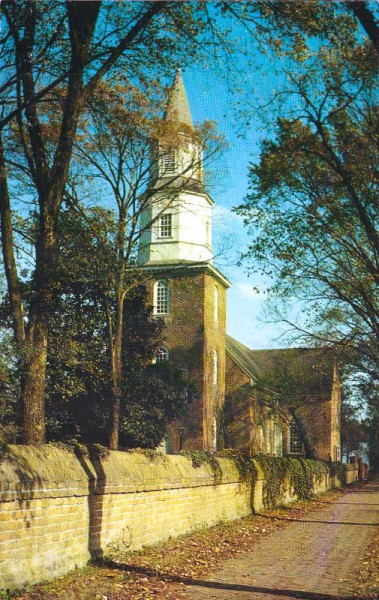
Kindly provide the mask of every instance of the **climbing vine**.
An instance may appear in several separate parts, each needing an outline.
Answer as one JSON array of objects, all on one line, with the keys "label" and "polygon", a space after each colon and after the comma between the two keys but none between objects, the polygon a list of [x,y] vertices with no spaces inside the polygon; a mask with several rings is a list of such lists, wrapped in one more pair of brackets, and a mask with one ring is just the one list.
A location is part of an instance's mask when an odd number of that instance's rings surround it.
[{"label": "climbing vine", "polygon": [[0,441],[0,462],[2,462],[9,454],[9,447],[7,443],[5,441],[1,440]]},{"label": "climbing vine", "polygon": [[295,458],[285,457],[275,458],[264,455],[259,455],[254,458],[261,467],[264,473],[263,496],[263,503],[266,508],[271,508],[280,504],[286,489],[289,486],[298,499],[302,500],[309,499],[314,496],[314,483],[320,483],[325,476],[325,466],[319,462],[302,458]]},{"label": "climbing vine", "polygon": [[94,443],[88,443],[84,444],[75,439],[73,439],[66,442],[59,442],[61,441],[47,443],[45,447],[54,447],[74,453],[77,457],[104,460],[110,455],[110,449],[100,444]]},{"label": "climbing vine", "polygon": [[214,453],[211,453],[203,451],[196,451],[181,451],[180,454],[181,455],[191,459],[193,468],[199,468],[201,465],[206,464],[210,465],[213,475],[216,484],[222,477],[222,471],[220,466],[216,458]]},{"label": "climbing vine", "polygon": [[216,457],[224,458],[228,458],[232,460],[235,464],[239,472],[241,479],[246,480],[250,479],[255,480],[257,475],[256,468],[254,462],[251,458],[239,451],[234,449],[224,449],[216,452]]},{"label": "climbing vine", "polygon": [[222,476],[222,471],[219,463],[218,458],[227,458],[233,461],[237,468],[240,476],[242,480],[255,479],[256,475],[256,469],[253,460],[237,450],[231,449],[225,449],[220,451],[212,453],[201,451],[181,451],[180,454],[192,460],[192,464],[194,468],[198,468],[203,464],[209,464],[211,468],[216,482],[220,481]]},{"label": "climbing vine", "polygon": [[346,465],[340,462],[333,462],[332,461],[330,470],[331,476],[333,476],[337,475],[339,479],[341,485],[346,485]]}]

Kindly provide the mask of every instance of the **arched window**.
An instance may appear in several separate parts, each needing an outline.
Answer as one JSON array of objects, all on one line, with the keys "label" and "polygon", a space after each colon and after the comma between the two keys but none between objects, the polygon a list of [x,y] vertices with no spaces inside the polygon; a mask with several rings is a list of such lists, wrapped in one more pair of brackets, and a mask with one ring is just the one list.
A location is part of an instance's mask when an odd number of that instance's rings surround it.
[{"label": "arched window", "polygon": [[212,380],[214,385],[217,385],[218,379],[218,357],[217,352],[215,349],[212,354]]},{"label": "arched window", "polygon": [[212,429],[212,450],[215,451],[217,450],[217,421],[216,416],[213,416]]},{"label": "arched window", "polygon": [[155,450],[164,454],[172,454],[173,449],[172,436],[171,432],[167,431],[159,446],[156,447]]},{"label": "arched window", "polygon": [[155,355],[155,361],[156,363],[163,362],[167,361],[169,358],[169,353],[168,349],[164,346],[160,346]]},{"label": "arched window", "polygon": [[155,314],[160,315],[169,314],[170,310],[169,285],[168,281],[163,280],[155,282],[154,291],[154,302]]},{"label": "arched window", "polygon": [[215,285],[214,288],[214,321],[217,326],[218,323],[219,303],[219,294],[217,285]]},{"label": "arched window", "polygon": [[264,426],[265,434],[265,453],[267,454],[271,454],[272,448],[271,421],[272,420],[268,418],[265,422],[265,428]]},{"label": "arched window", "polygon": [[277,457],[281,457],[283,454],[283,436],[282,431],[278,424],[277,420],[275,418],[274,423],[274,446],[275,446],[274,450],[275,454]]},{"label": "arched window", "polygon": [[258,428],[258,451],[259,453],[263,453],[263,448],[264,434],[262,425],[259,425]]}]

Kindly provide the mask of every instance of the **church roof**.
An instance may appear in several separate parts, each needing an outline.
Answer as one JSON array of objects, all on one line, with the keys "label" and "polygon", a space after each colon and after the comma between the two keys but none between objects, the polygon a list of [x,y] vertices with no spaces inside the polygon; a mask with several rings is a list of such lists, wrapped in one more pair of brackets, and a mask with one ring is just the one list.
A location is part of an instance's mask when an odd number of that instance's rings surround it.
[{"label": "church roof", "polygon": [[193,129],[193,125],[187,97],[181,72],[180,68],[178,68],[173,84],[169,93],[169,98],[164,117],[166,121],[177,123],[179,125],[184,125]]},{"label": "church roof", "polygon": [[249,348],[227,334],[226,339],[226,352],[239,367],[252,379],[256,381],[264,374],[251,355],[252,351]]},{"label": "church roof", "polygon": [[332,383],[334,363],[332,350],[327,348],[293,348],[261,350],[253,350],[227,335],[226,338],[226,350],[231,359],[252,379],[257,382],[261,379],[267,377],[277,368],[285,368],[288,364],[290,368],[296,362],[298,372],[303,371],[304,375],[316,370],[320,379],[322,385],[330,386]]}]

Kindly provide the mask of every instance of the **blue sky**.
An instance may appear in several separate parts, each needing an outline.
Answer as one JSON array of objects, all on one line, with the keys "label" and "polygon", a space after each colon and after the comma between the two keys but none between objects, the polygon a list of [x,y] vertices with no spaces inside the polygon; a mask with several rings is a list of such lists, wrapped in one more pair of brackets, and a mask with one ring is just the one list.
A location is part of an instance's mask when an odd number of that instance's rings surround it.
[{"label": "blue sky", "polygon": [[[232,285],[228,292],[227,329],[228,333],[251,348],[272,348],[286,345],[283,340],[277,339],[283,331],[276,325],[270,324],[265,316],[266,295],[256,293],[255,286],[264,287],[265,281],[258,275],[247,276],[247,265],[238,267],[236,263],[240,255],[247,248],[248,237],[241,218],[232,211],[233,206],[240,204],[247,193],[248,185],[248,164],[259,153],[259,139],[265,135],[264,125],[255,118],[250,122],[250,126],[244,129],[244,137],[237,134],[240,124],[234,98],[228,90],[228,86],[222,78],[216,76],[214,70],[210,66],[209,70],[199,69],[185,69],[183,77],[194,123],[209,120],[216,121],[220,132],[225,136],[228,146],[216,163],[212,165],[210,193],[215,203],[213,211],[213,247],[216,257],[216,265],[228,277]],[[274,86],[276,79],[274,70],[270,71],[270,81],[265,80],[258,68],[251,76],[253,80],[248,83],[256,89],[260,86],[264,88]]]}]

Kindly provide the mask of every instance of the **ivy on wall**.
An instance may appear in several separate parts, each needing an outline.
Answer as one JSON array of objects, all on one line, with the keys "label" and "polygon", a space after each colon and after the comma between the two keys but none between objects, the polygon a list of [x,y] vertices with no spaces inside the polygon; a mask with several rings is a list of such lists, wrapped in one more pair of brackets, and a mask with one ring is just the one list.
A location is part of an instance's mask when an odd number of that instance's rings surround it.
[{"label": "ivy on wall", "polygon": [[322,481],[325,476],[325,467],[323,463],[307,459],[301,458],[280,457],[275,458],[264,455],[256,455],[255,459],[261,467],[264,475],[263,494],[263,503],[266,508],[272,508],[281,504],[282,497],[285,493],[286,488],[290,487],[293,492],[299,500],[310,499],[314,494],[314,484]]},{"label": "ivy on wall", "polygon": [[346,474],[346,465],[340,462],[333,462],[332,461],[330,470],[331,476],[333,476],[337,475],[341,484],[342,485],[346,485],[347,481]]},{"label": "ivy on wall", "polygon": [[237,450],[231,449],[225,449],[220,451],[212,453],[201,451],[181,451],[180,454],[192,460],[192,465],[196,468],[204,464],[209,464],[211,468],[216,482],[220,481],[222,476],[222,471],[217,458],[227,458],[233,461],[237,468],[240,476],[242,480],[250,480],[254,481],[256,478],[256,469],[253,460]]}]

